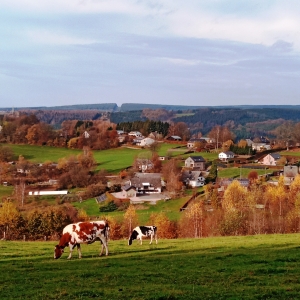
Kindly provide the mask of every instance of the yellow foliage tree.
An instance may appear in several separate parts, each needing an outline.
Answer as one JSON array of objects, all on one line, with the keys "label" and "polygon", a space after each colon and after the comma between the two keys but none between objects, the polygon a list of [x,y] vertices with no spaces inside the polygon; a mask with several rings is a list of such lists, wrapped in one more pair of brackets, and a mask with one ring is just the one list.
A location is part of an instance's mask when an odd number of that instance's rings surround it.
[{"label": "yellow foliage tree", "polygon": [[292,195],[295,195],[300,192],[300,176],[299,174],[297,175],[296,176],[290,185],[290,191]]},{"label": "yellow foliage tree", "polygon": [[16,207],[13,203],[9,201],[5,201],[0,208],[0,228],[2,229],[3,233],[3,239],[6,239],[9,234],[9,229],[14,226],[13,225],[19,216],[19,213]]},{"label": "yellow foliage tree", "polygon": [[79,221],[87,221],[89,218],[85,210],[83,209],[79,209],[78,213],[78,217]]},{"label": "yellow foliage tree", "polygon": [[109,239],[113,240],[117,240],[121,238],[121,222],[117,222],[119,221],[115,218],[111,216],[102,216],[102,218],[100,219],[106,220],[108,224],[110,229],[109,230]]},{"label": "yellow foliage tree", "polygon": [[225,211],[231,211],[238,210],[242,209],[245,204],[245,200],[247,192],[245,188],[236,180],[234,180],[227,188],[224,194],[224,197],[222,202],[222,206]]},{"label": "yellow foliage tree", "polygon": [[174,227],[174,225],[163,212],[159,212],[161,213],[155,213],[151,214],[150,219],[151,225],[153,225],[157,227],[158,236],[161,238],[175,238],[176,236],[176,231]]},{"label": "yellow foliage tree", "polygon": [[204,220],[203,205],[203,201],[196,201],[198,202],[193,202],[188,208],[186,211],[186,214],[187,218],[190,222],[192,224],[194,235],[195,238],[202,237],[203,235],[203,224]]},{"label": "yellow foliage tree", "polygon": [[130,236],[133,229],[135,227],[138,225],[138,217],[136,213],[136,209],[135,209],[134,205],[130,204],[124,215],[124,218],[122,227],[123,235],[127,237],[129,237]]}]

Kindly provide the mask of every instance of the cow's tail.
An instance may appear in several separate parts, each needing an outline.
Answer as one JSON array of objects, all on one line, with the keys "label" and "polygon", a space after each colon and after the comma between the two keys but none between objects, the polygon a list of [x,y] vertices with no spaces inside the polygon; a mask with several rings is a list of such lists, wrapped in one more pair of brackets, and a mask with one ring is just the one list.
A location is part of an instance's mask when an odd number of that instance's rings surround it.
[{"label": "cow's tail", "polygon": [[109,234],[110,228],[108,222],[106,221],[104,229],[104,235],[106,239],[106,242],[109,238]]}]

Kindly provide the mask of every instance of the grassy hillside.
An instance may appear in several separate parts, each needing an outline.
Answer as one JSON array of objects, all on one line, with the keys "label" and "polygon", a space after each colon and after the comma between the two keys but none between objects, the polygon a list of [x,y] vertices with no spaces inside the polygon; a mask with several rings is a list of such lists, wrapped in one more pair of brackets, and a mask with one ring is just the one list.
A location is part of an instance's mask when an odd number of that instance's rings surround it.
[{"label": "grassy hillside", "polygon": [[[142,205],[137,205],[137,213],[139,220],[140,224],[147,224],[152,213],[164,212],[170,220],[178,220],[181,215],[180,209],[188,199],[190,196],[168,201],[158,201],[156,205],[146,203]],[[125,211],[117,211],[106,213],[99,213],[99,206],[95,200],[96,199],[89,199],[81,203],[77,202],[73,203],[74,206],[79,209],[83,209],[90,216],[95,217],[101,215],[106,215],[119,218],[117,217],[123,218]]]},{"label": "grassy hillside", "polygon": [[1,256],[0,299],[104,299],[152,300],[157,299],[196,299],[299,299],[300,287],[299,280],[300,276],[299,261],[299,234],[287,235],[264,235],[241,237],[227,237],[195,239],[161,240],[157,244],[149,245],[146,241],[140,246],[135,242],[132,246],[128,246],[126,241],[109,241],[110,253],[108,257],[97,257],[99,250],[99,243],[82,246],[83,258],[79,260],[75,249],[73,260],[67,261],[67,252],[58,260],[53,259],[53,252],[56,242],[16,242],[0,241]]},{"label": "grassy hillside", "polygon": [[[151,155],[150,151],[146,149],[129,148],[125,147],[121,147],[119,148],[93,151],[94,157],[98,164],[98,169],[106,169],[108,172],[117,173],[125,168],[132,165],[135,158],[140,155]],[[14,158],[16,161],[21,154],[24,158],[34,163],[42,163],[46,161],[58,162],[59,159],[63,157],[68,157],[72,155],[77,155],[83,152],[81,150],[64,148],[60,148],[44,146],[20,145],[10,144],[9,147],[11,147],[14,153]],[[187,150],[185,147],[177,148],[177,145],[166,143],[162,143],[158,153],[163,156],[164,156],[168,153],[173,156],[185,158],[192,154],[184,154]],[[217,157],[217,154],[204,152],[192,155],[202,155],[206,160],[211,160]]]},{"label": "grassy hillside", "polygon": [[73,155],[77,155],[83,151],[79,150],[76,150],[65,148],[50,147],[46,146],[27,145],[23,145],[9,144],[9,147],[12,148],[14,155],[14,159],[17,160],[19,156],[20,155],[24,156],[25,159],[30,161],[34,163],[42,163],[46,161],[57,162],[59,158],[66,157]]}]

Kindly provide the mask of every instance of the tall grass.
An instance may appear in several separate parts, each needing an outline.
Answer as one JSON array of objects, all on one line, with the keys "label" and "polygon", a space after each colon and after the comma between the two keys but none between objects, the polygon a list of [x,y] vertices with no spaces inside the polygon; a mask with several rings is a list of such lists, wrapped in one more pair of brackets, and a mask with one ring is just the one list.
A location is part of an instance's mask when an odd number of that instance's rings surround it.
[{"label": "tall grass", "polygon": [[55,242],[14,242],[0,241],[0,248],[1,252],[0,261],[1,274],[0,279],[0,299],[128,299],[133,300],[150,299],[278,299],[299,299],[300,288],[299,249],[299,234],[287,235],[264,235],[241,237],[227,237],[196,239],[159,240],[158,244],[149,245],[145,239],[143,245],[139,245],[135,242],[132,246],[128,246],[126,241],[109,241],[110,253],[108,257],[97,257],[100,247],[99,243],[82,246],[83,257],[80,261],[75,250],[72,261],[67,261],[67,252],[58,260],[52,259]]}]

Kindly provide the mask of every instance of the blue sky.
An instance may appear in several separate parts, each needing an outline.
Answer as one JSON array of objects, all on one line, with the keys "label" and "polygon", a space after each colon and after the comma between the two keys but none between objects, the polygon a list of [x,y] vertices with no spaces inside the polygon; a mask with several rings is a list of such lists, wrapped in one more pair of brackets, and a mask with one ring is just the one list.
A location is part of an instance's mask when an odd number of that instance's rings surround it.
[{"label": "blue sky", "polygon": [[0,0],[0,107],[52,106],[91,103],[142,103],[210,106],[225,105],[269,105],[300,105],[300,0],[294,0],[152,0]]}]

